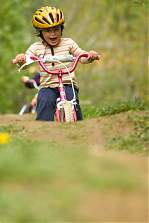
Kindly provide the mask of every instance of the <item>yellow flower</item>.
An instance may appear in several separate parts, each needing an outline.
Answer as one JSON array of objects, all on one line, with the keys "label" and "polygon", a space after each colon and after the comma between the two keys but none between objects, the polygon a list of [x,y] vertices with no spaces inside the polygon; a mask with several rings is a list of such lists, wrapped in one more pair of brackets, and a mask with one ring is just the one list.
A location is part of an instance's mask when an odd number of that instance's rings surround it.
[{"label": "yellow flower", "polygon": [[0,132],[0,144],[7,144],[9,142],[10,138],[10,134],[9,134],[5,132]]}]

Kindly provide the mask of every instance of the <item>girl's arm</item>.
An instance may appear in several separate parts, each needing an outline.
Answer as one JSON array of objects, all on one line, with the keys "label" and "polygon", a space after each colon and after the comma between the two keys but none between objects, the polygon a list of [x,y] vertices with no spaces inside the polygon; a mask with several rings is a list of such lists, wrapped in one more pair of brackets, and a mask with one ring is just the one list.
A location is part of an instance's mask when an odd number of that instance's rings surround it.
[{"label": "girl's arm", "polygon": [[71,39],[72,43],[71,50],[70,52],[75,56],[76,56],[82,53],[88,53],[90,54],[90,58],[89,59],[83,58],[81,58],[81,63],[82,63],[84,64],[93,62],[95,60],[100,60],[101,57],[98,52],[94,51],[95,50],[91,50],[88,52],[86,51],[81,49],[78,45],[77,43],[72,40]]}]

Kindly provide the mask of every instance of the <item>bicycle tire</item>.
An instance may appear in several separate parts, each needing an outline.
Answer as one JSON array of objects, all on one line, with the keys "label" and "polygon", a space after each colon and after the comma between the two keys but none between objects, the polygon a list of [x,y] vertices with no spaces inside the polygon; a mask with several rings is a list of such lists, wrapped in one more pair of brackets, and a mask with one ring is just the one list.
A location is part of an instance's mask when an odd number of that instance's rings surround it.
[{"label": "bicycle tire", "polygon": [[74,122],[75,121],[74,118],[74,113],[73,106],[70,102],[66,101],[67,102],[63,105],[64,117],[66,122]]},{"label": "bicycle tire", "polygon": [[57,122],[60,122],[60,109],[59,111],[57,107],[55,114],[55,118]]},{"label": "bicycle tire", "polygon": [[60,119],[59,117],[60,122],[65,122],[65,114],[63,106],[60,110]]}]

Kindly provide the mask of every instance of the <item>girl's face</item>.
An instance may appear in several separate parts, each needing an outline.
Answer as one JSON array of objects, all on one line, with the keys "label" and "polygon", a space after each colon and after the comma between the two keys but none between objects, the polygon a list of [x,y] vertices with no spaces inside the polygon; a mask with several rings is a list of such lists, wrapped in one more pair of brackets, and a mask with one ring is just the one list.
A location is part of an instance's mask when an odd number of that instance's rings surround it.
[{"label": "girl's face", "polygon": [[48,29],[44,31],[43,29],[42,33],[43,37],[48,44],[54,47],[58,46],[61,40],[61,26],[55,26],[57,27],[53,27]]}]

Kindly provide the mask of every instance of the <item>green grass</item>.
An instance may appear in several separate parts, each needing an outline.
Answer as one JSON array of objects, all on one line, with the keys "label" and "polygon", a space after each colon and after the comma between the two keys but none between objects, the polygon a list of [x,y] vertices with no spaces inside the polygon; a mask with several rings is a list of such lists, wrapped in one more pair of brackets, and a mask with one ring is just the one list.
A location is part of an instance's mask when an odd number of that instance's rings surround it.
[{"label": "green grass", "polygon": [[87,119],[92,118],[96,118],[104,116],[109,116],[117,114],[129,111],[144,111],[147,113],[144,115],[135,115],[133,114],[128,116],[128,120],[127,121],[132,123],[134,127],[132,133],[128,135],[114,135],[111,133],[109,138],[108,136],[108,148],[116,150],[126,150],[130,152],[148,154],[149,152],[149,116],[148,112],[149,108],[149,104],[148,101],[144,101],[136,100],[134,101],[130,101],[115,103],[108,105],[102,106],[96,107],[98,106],[83,106],[84,119],[85,118]]},{"label": "green grass", "polygon": [[[105,157],[97,158],[90,156],[88,149],[84,146],[74,145],[62,145],[52,142],[36,142],[21,138],[17,139],[13,139],[9,144],[5,145],[0,145],[0,174],[1,182],[6,181],[16,180],[23,181],[31,181],[48,180],[46,179],[52,180],[57,178],[61,179],[76,180],[79,176],[78,180],[83,184],[85,179],[85,185],[91,187],[109,188],[109,185],[113,185],[112,187],[123,189],[127,189],[127,185],[131,187],[131,181],[129,177],[129,170],[127,173],[128,179],[123,181],[124,185],[118,185],[118,182],[121,182],[121,171],[126,170],[123,166],[119,163],[114,162]],[[109,168],[114,172],[116,177],[110,178],[109,179],[108,172]],[[103,181],[97,176],[102,176],[105,180],[103,184]],[[93,182],[93,184],[89,182]]]},{"label": "green grass", "polygon": [[82,218],[76,213],[80,202],[84,202],[84,195],[92,196],[92,193],[97,193],[107,191],[119,191],[125,193],[144,187],[141,181],[142,176],[138,175],[134,177],[134,169],[131,170],[123,164],[104,155],[100,157],[91,156],[88,150],[87,146],[57,144],[51,141],[47,142],[36,142],[22,138],[14,137],[8,145],[0,145],[0,221],[5,223],[8,222],[14,223],[27,222],[62,222],[73,221],[78,222]]},{"label": "green grass", "polygon": [[113,136],[110,138],[108,147],[116,150],[126,150],[133,153],[143,153],[147,155],[149,154],[149,113],[146,113],[144,116],[143,113],[140,117],[140,115],[129,115],[128,117],[128,121],[133,124],[133,131],[128,135],[119,135]]},{"label": "green grass", "polygon": [[105,116],[112,115],[124,112],[131,111],[138,111],[147,110],[149,109],[149,105],[148,101],[135,100],[133,101],[126,101],[113,103],[100,106],[101,105],[97,106],[82,106],[83,114],[84,114],[84,118],[96,118],[101,116]]},{"label": "green grass", "polygon": [[12,134],[16,134],[16,135],[24,131],[24,128],[22,127],[17,127],[14,125],[11,124],[7,125],[0,125],[0,132],[6,132]]}]

